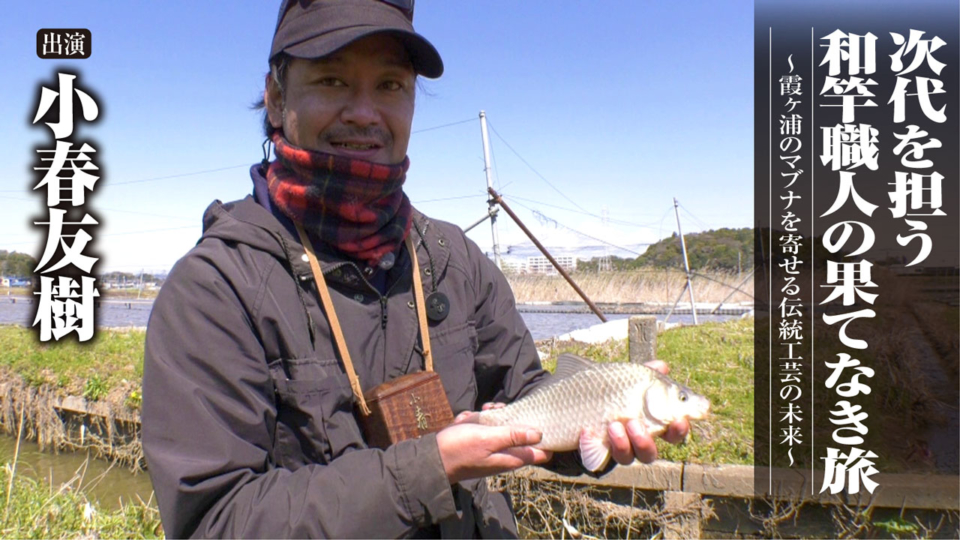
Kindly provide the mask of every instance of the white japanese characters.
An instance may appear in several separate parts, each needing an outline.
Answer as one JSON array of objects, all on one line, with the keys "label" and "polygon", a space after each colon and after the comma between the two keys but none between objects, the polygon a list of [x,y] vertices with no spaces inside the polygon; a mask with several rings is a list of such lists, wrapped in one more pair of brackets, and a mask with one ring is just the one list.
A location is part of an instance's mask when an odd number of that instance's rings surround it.
[{"label": "white japanese characters", "polygon": [[93,237],[87,230],[99,222],[83,210],[88,190],[92,192],[99,178],[99,168],[93,160],[97,149],[85,142],[75,149],[74,142],[66,140],[74,134],[74,95],[78,98],[83,119],[89,122],[99,117],[99,107],[91,95],[75,86],[77,75],[58,73],[59,90],[42,87],[34,124],[46,117],[56,102],[59,114],[56,122],[45,122],[55,138],[55,148],[38,150],[40,166],[34,168],[43,175],[33,190],[45,189],[49,220],[33,223],[47,227],[47,241],[35,272],[39,273],[38,307],[33,326],[39,326],[40,341],[58,340],[74,331],[79,341],[88,341],[95,335],[94,299],[100,296],[94,277],[90,275],[98,258],[83,254]]},{"label": "white japanese characters", "polygon": [[781,165],[786,165],[786,172],[780,172],[780,200],[784,202],[780,225],[787,234],[779,236],[780,255],[776,258],[778,267],[782,269],[782,285],[779,291],[784,295],[780,305],[780,313],[778,330],[779,346],[778,364],[779,398],[779,445],[787,447],[787,455],[791,467],[795,465],[794,448],[803,444],[806,439],[800,426],[806,413],[799,400],[803,397],[803,358],[801,354],[805,331],[801,304],[800,267],[803,263],[800,257],[804,239],[796,225],[803,220],[790,210],[796,200],[803,198],[796,183],[805,173],[798,165],[803,147],[804,117],[794,110],[801,104],[804,87],[803,77],[794,73],[792,58],[788,57],[789,73],[780,77],[780,96],[786,98],[783,108],[784,114],[780,114],[779,127],[780,140],[779,145]]},{"label": "white japanese characters", "polygon": [[[875,99],[882,89],[873,77],[877,77],[877,35],[858,35],[837,30],[821,38],[825,52],[820,67],[827,66],[827,74],[820,91],[821,107],[842,107],[841,124],[820,127],[822,164],[836,175],[820,185],[835,185],[836,199],[820,217],[828,222],[820,244],[838,260],[826,260],[826,281],[819,286],[830,291],[819,304],[833,304],[834,308],[822,315],[823,322],[836,329],[841,346],[849,351],[835,353],[836,360],[824,363],[831,371],[824,385],[839,397],[829,412],[833,433],[824,458],[825,472],[820,492],[857,494],[862,487],[872,494],[879,484],[871,478],[879,472],[875,466],[877,454],[865,448],[868,414],[855,399],[872,392],[869,384],[876,371],[851,354],[869,349],[869,340],[860,338],[863,320],[878,317],[873,307],[881,293],[872,278],[873,263],[868,259],[878,238],[871,223],[877,223],[879,205],[858,194],[857,174],[865,175],[858,183],[864,193],[875,193],[877,178],[886,178],[892,218],[902,220],[912,234],[895,237],[900,246],[916,247],[917,256],[906,266],[917,265],[929,256],[932,246],[925,219],[943,216],[941,191],[942,175],[935,171],[929,150],[941,148],[940,140],[929,137],[923,126],[909,124],[886,141],[898,141],[891,153],[900,158],[898,170],[879,170],[879,158],[883,149],[884,135],[873,125],[855,121],[859,109],[880,107]],[[943,82],[936,78],[944,67],[932,54],[946,44],[939,38],[923,39],[924,31],[910,30],[908,37],[890,31],[891,42],[899,48],[889,58],[896,82],[886,104],[894,125],[904,123],[908,111],[914,119],[919,111],[929,122],[944,123],[946,104],[935,103],[937,95],[946,93]]]},{"label": "white japanese characters", "polygon": [[[894,137],[900,141],[893,153],[900,158],[899,164],[904,170],[897,170],[889,185],[893,188],[888,195],[893,206],[889,208],[894,218],[902,219],[911,234],[899,234],[896,238],[898,245],[915,248],[917,254],[906,266],[916,265],[927,259],[933,248],[931,237],[923,232],[927,230],[927,223],[923,218],[933,218],[946,216],[942,209],[942,175],[934,169],[933,160],[924,157],[924,150],[941,148],[941,142],[917,125],[907,125],[902,133],[894,133]],[[931,39],[922,39],[925,32],[911,29],[908,38],[898,33],[890,33],[894,43],[900,47],[891,58],[891,69],[897,76],[896,87],[888,103],[894,103],[893,123],[902,124],[905,119],[908,98],[915,98],[924,117],[934,123],[946,122],[946,103],[937,110],[930,96],[946,93],[943,82],[937,79],[945,65],[934,57],[933,53],[945,45],[944,41],[936,36]],[[909,65],[904,65],[905,57],[910,59]],[[914,78],[904,77],[912,73]]]}]

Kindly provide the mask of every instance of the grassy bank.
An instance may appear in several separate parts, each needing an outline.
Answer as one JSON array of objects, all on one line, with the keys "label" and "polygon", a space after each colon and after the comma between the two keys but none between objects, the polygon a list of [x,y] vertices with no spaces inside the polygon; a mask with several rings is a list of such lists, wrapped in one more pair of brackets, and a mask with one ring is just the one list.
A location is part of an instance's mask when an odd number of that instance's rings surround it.
[{"label": "grassy bank", "polygon": [[[132,299],[149,300],[154,300],[157,296],[160,289],[145,289],[141,290],[134,288],[128,288],[126,289],[99,289],[100,295],[100,300],[128,300]],[[34,298],[34,289],[22,287],[0,287],[0,296],[13,296]]]},{"label": "grassy bank", "polygon": [[[573,279],[594,302],[625,302],[629,303],[652,302],[673,302],[683,289],[687,277],[680,270],[640,270],[600,273],[573,273]],[[583,301],[561,276],[513,274],[506,276],[519,303],[534,302]],[[692,280],[696,302],[721,302],[728,296],[746,275],[739,278],[737,273],[714,272],[704,271]],[[744,293],[738,292],[726,301],[731,303],[752,301],[751,297]],[[752,277],[740,289],[752,293],[753,283]],[[685,295],[682,301],[688,302],[689,298]]]},{"label": "grassy bank", "polygon": [[[697,422],[689,444],[681,446],[661,444],[661,455],[669,460],[714,463],[752,464],[753,426],[753,329],[751,320],[737,320],[729,322],[674,329],[659,335],[657,355],[671,366],[673,377],[712,400],[712,414],[708,420]],[[143,363],[143,331],[100,331],[92,346],[80,346],[72,342],[40,344],[31,330],[15,327],[0,327],[0,369],[19,375],[27,384],[37,388],[53,388],[59,394],[83,396],[92,401],[102,400],[114,405],[139,409]],[[628,361],[627,340],[615,340],[599,345],[587,345],[570,342],[556,344],[543,364],[552,370],[557,355],[564,352],[573,352],[597,361]]]},{"label": "grassy bank", "polygon": [[[673,377],[707,396],[714,405],[711,419],[695,423],[689,443],[678,447],[658,441],[661,457],[677,461],[748,464],[752,462],[752,324],[749,320],[674,329],[658,336],[658,357],[671,364]],[[31,330],[14,327],[0,327],[0,369],[19,376],[32,387],[67,395],[84,395],[92,399],[138,407],[143,361],[144,331],[101,331],[92,345],[79,346],[74,343],[40,344]],[[8,509],[0,521],[0,537],[115,538],[152,538],[162,534],[156,509],[153,505],[133,504],[112,512],[100,509],[73,486],[61,487],[18,476],[14,478]],[[545,363],[550,368],[559,353],[570,351],[601,361],[626,361],[628,356],[626,339],[595,346],[571,343],[558,343]],[[6,500],[11,467],[0,469],[0,504]]]},{"label": "grassy bank", "polygon": [[[695,422],[687,444],[676,446],[657,440],[660,457],[668,460],[716,464],[753,464],[753,427],[754,416],[753,371],[754,363],[753,340],[753,319],[731,321],[678,328],[659,334],[657,342],[657,357],[667,362],[671,368],[670,376],[711,400],[711,415],[708,419]],[[572,342],[555,344],[544,362],[546,368],[552,371],[558,354],[572,352],[599,362],[628,362],[628,346],[626,340],[613,340],[599,345],[588,345]]]},{"label": "grassy bank", "polygon": [[58,487],[17,474],[12,464],[8,463],[0,469],[0,502],[3,506],[0,516],[0,538],[81,538],[122,539],[163,538],[157,507],[144,503],[128,504],[118,510],[110,512],[101,510],[77,489],[82,479],[78,477]]},{"label": "grassy bank", "polygon": [[143,347],[145,332],[141,330],[99,330],[92,343],[80,345],[75,340],[47,343],[40,343],[33,330],[12,326],[0,326],[0,370],[15,373],[30,385],[37,388],[46,387],[55,389],[61,396],[74,395],[97,401],[103,400],[135,409],[139,408],[140,390],[143,368]]}]

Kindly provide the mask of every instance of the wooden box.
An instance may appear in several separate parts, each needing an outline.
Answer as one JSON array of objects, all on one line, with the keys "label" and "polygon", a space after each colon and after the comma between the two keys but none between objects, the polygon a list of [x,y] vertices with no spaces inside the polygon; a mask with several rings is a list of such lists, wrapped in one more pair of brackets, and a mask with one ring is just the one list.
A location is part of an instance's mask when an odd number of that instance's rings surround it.
[{"label": "wooden box", "polygon": [[370,389],[364,394],[364,398],[371,412],[370,416],[360,417],[367,443],[371,447],[384,448],[403,440],[419,437],[440,430],[453,422],[453,415],[439,376],[434,372],[419,372],[408,374]]}]

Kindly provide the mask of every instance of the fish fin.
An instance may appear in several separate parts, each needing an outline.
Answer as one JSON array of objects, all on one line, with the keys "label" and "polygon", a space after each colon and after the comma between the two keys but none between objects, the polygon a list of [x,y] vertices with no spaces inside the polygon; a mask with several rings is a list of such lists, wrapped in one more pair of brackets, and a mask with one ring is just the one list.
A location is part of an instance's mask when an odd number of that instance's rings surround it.
[{"label": "fish fin", "polygon": [[589,360],[569,353],[564,353],[558,357],[554,374],[553,379],[561,379],[567,377],[584,370],[592,367],[596,364]]},{"label": "fish fin", "polygon": [[579,448],[582,464],[593,473],[604,468],[609,460],[611,453],[610,442],[606,436],[597,435],[591,430],[583,430],[580,437],[579,444]]},{"label": "fish fin", "polygon": [[556,367],[553,374],[540,384],[525,397],[533,396],[556,384],[574,374],[596,365],[596,364],[587,359],[568,353],[564,353],[558,357]]}]

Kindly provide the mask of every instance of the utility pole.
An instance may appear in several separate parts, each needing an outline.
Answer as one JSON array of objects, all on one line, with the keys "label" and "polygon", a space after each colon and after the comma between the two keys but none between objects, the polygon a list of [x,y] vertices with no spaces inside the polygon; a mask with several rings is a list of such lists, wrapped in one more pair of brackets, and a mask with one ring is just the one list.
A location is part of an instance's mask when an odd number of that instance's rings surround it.
[{"label": "utility pole", "polygon": [[[486,178],[488,193],[493,189],[490,161],[489,142],[485,112],[481,110],[479,114],[480,119],[484,158],[484,170]],[[496,202],[491,194],[488,200],[488,212],[490,216],[494,256],[497,267],[502,270],[502,265],[496,221]]]},{"label": "utility pole", "polygon": [[698,325],[696,309],[689,265],[687,251],[684,238],[681,227],[678,210],[678,200],[674,197],[675,214],[678,226],[678,232],[680,237],[684,264],[687,280],[686,286],[688,291],[691,305],[691,310],[693,317],[694,325]]},{"label": "utility pole", "polygon": [[[598,264],[598,273],[612,271],[612,264],[608,246],[604,244],[604,253]],[[609,212],[608,207],[604,205],[601,212],[601,219],[604,233],[606,234],[609,226]]]}]

